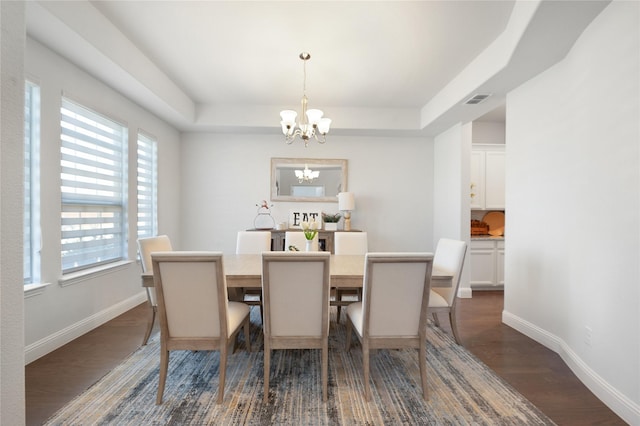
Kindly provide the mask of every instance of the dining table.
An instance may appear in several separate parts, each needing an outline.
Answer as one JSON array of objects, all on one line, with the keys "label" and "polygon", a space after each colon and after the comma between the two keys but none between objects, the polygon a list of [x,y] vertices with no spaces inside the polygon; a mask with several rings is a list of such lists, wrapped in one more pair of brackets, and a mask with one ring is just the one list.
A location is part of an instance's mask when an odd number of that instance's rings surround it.
[{"label": "dining table", "polygon": [[[262,254],[224,254],[223,259],[223,265],[228,289],[247,288],[262,288]],[[363,284],[365,255],[338,255],[332,254],[330,260],[331,288],[361,288]],[[452,277],[451,273],[441,270],[434,266],[432,272],[431,287],[452,287]],[[142,287],[154,287],[153,273],[142,274]],[[230,291],[230,298],[236,299],[234,291]]]}]

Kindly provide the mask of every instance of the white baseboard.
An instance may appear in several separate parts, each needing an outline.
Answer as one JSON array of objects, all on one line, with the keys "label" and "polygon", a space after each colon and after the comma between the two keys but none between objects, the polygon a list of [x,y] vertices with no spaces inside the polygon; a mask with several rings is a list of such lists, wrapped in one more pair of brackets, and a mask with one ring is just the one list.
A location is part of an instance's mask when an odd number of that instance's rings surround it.
[{"label": "white baseboard", "polygon": [[458,291],[458,295],[456,295],[460,298],[472,298],[472,289],[470,288],[459,288]]},{"label": "white baseboard", "polygon": [[560,355],[563,360],[584,385],[623,420],[632,425],[640,425],[640,404],[633,401],[613,387],[588,366],[562,339],[511,313],[503,310],[502,317],[503,323],[515,329]]},{"label": "white baseboard", "polygon": [[145,292],[140,293],[82,320],[25,347],[25,365],[28,364],[62,346],[114,318],[146,301],[147,297]]}]

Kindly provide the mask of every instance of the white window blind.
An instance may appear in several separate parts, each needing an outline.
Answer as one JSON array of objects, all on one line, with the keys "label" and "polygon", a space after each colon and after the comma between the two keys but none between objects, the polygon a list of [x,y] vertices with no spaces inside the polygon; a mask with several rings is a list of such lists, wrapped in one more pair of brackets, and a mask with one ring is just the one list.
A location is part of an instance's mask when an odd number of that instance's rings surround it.
[{"label": "white window blind", "polygon": [[120,260],[126,257],[126,165],[127,129],[122,125],[63,97],[61,111],[61,183],[62,205],[61,228],[62,233],[61,242],[62,266],[63,274],[106,263]]},{"label": "white window blind", "polygon": [[137,145],[137,234],[138,238],[143,238],[157,235],[157,141],[153,138],[140,132],[139,131]]},{"label": "white window blind", "polygon": [[40,207],[39,184],[39,151],[40,129],[40,86],[26,80],[25,85],[24,123],[24,193],[23,256],[24,285],[40,282]]}]

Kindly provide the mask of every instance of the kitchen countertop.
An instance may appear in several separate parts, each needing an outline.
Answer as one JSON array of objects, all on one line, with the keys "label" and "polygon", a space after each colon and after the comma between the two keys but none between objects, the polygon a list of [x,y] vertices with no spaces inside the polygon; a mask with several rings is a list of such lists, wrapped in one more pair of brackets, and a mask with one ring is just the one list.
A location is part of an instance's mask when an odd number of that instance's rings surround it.
[{"label": "kitchen countertop", "polygon": [[504,236],[492,236],[488,234],[484,235],[473,235],[471,236],[471,240],[493,240],[504,241]]}]

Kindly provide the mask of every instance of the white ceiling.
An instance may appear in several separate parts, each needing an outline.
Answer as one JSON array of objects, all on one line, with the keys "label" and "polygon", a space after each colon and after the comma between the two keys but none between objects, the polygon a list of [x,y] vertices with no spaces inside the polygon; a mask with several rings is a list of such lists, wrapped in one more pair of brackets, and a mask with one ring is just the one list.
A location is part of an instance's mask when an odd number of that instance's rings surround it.
[{"label": "white ceiling", "polygon": [[303,77],[303,65],[298,56],[301,51],[311,52],[312,58],[308,63],[308,94],[315,103],[325,107],[336,105],[355,107],[421,107],[445,84],[462,69],[504,30],[514,1],[465,3],[453,2],[189,2],[129,2],[92,2],[95,6],[196,102],[205,103],[262,105],[299,102]]},{"label": "white ceiling", "polygon": [[[303,78],[303,64],[297,55],[306,50],[313,56],[307,63],[307,91],[310,107],[323,109],[333,121],[333,131],[411,134],[432,134],[453,123],[477,118],[500,106],[490,120],[504,119],[504,96],[508,90],[562,58],[577,36],[609,1],[529,2],[527,6],[513,0],[491,1],[252,1],[84,1],[30,2],[27,7],[27,31],[30,36],[63,55],[183,131],[271,131],[279,128],[280,109],[299,109]],[[480,63],[505,40],[513,41],[495,63],[494,70]],[[463,100],[479,91],[494,94],[484,105],[460,107]],[[465,72],[473,76],[473,68],[488,70],[485,77],[472,84],[460,84],[455,78]],[[499,62],[506,55],[506,64]]]}]

